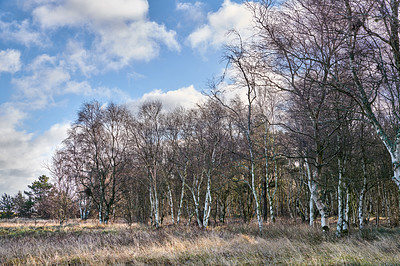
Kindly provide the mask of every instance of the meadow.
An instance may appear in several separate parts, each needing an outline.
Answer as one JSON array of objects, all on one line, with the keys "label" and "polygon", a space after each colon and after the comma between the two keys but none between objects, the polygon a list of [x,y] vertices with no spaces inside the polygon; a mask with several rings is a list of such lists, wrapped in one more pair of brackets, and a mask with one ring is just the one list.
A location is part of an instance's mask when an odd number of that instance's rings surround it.
[{"label": "meadow", "polygon": [[366,229],[362,235],[354,231],[347,237],[337,238],[333,231],[324,234],[317,228],[311,228],[306,224],[290,224],[281,221],[274,225],[266,224],[263,233],[259,234],[256,224],[243,224],[238,221],[222,225],[209,227],[205,231],[194,226],[165,226],[159,229],[154,229],[144,225],[136,224],[129,226],[123,223],[115,223],[107,225],[100,225],[93,221],[82,222],[75,220],[61,226],[55,222],[43,220],[38,221],[28,220],[1,220],[0,225],[0,265],[107,265],[111,264],[126,265],[163,265],[167,264],[204,265],[264,265],[268,264],[301,265],[326,265],[349,264],[355,265],[400,264],[400,228],[373,227]]}]

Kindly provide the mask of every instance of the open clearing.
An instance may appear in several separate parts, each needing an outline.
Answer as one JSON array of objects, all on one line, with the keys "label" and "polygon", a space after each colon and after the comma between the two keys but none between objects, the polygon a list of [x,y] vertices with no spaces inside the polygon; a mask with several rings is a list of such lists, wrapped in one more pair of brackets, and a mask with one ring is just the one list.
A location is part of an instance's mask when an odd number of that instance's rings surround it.
[{"label": "open clearing", "polygon": [[350,236],[337,239],[332,231],[325,235],[317,229],[309,228],[306,224],[298,225],[279,224],[271,225],[266,224],[262,236],[258,233],[256,224],[244,225],[240,223],[232,223],[227,225],[211,227],[206,230],[201,230],[194,226],[166,226],[157,230],[141,225],[135,224],[131,226],[124,224],[99,225],[93,222],[72,221],[62,226],[50,221],[31,221],[12,220],[0,222],[0,265],[81,265],[132,264],[136,265],[147,264],[224,265],[297,264],[310,264],[314,265],[327,264],[400,264],[400,229],[381,228],[368,228],[362,236],[355,232]]}]

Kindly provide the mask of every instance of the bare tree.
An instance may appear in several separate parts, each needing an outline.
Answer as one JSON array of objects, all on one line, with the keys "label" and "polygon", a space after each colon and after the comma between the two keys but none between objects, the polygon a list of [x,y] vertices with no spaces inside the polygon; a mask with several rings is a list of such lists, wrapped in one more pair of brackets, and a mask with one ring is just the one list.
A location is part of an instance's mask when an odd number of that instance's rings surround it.
[{"label": "bare tree", "polygon": [[[256,162],[257,158],[256,151],[256,147],[254,138],[255,118],[255,108],[257,96],[258,82],[259,78],[258,71],[258,62],[247,48],[246,44],[238,33],[234,32],[236,34],[237,44],[226,47],[226,59],[230,68],[226,68],[230,72],[233,83],[231,86],[224,86],[223,83],[212,85],[213,89],[212,93],[214,98],[227,109],[232,117],[236,122],[238,129],[242,132],[245,137],[247,149],[247,158],[249,162],[248,170],[250,175],[250,182],[247,183],[252,192],[254,198],[255,208],[258,225],[260,232],[262,231],[262,219],[258,191],[256,171]],[[228,102],[224,99],[226,91],[231,89],[231,93],[236,89],[245,91],[245,99],[243,102],[239,95]],[[225,77],[221,80],[224,81]]]},{"label": "bare tree", "polygon": [[139,112],[138,118],[134,123],[132,127],[131,137],[136,148],[135,150],[138,154],[140,159],[140,163],[144,166],[143,173],[148,182],[149,200],[150,198],[152,224],[157,228],[161,226],[160,194],[161,184],[162,170],[161,168],[163,160],[163,141],[165,128],[161,122],[162,113],[161,115],[162,106],[160,102],[149,102],[142,105]]}]

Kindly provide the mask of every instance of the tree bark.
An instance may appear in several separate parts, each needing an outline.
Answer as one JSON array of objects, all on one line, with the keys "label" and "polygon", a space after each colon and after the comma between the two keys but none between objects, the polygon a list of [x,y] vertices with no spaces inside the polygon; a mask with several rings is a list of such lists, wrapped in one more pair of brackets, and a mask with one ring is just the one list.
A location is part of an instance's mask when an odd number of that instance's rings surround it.
[{"label": "tree bark", "polygon": [[[310,191],[311,197],[321,216],[321,227],[324,232],[329,231],[329,222],[328,218],[329,218],[327,210],[325,205],[320,198],[318,194],[319,194],[318,187],[317,183],[314,181],[312,172],[307,158],[305,158],[306,165],[307,169],[308,179],[308,186]],[[310,223],[311,225],[311,220]]]}]

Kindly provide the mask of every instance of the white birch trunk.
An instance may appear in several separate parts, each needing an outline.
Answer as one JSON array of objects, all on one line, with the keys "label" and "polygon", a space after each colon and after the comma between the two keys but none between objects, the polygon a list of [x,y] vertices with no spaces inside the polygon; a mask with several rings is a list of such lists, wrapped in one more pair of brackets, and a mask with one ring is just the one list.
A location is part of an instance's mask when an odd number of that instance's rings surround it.
[{"label": "white birch trunk", "polygon": [[185,187],[185,177],[183,177],[182,180],[182,184],[180,200],[177,214],[177,224],[181,223],[180,222],[180,219],[182,207],[183,203]]},{"label": "white birch trunk", "polygon": [[364,210],[363,212],[364,206],[364,198],[366,189],[367,179],[364,175],[363,182],[363,187],[361,190],[359,197],[358,215],[359,223],[359,229],[360,231],[363,230],[364,226]]},{"label": "white birch trunk", "polygon": [[318,194],[318,188],[317,183],[313,180],[313,176],[311,172],[310,166],[308,161],[306,157],[305,159],[308,176],[308,185],[310,192],[312,198],[321,216],[321,227],[323,231],[329,231],[329,226],[328,213],[325,205],[320,198]]},{"label": "white birch trunk", "polygon": [[173,203],[172,192],[169,184],[167,184],[168,194],[169,198],[169,202],[171,215],[171,220],[172,224],[175,224],[174,217],[174,208]]},{"label": "white birch trunk", "polygon": [[102,211],[102,202],[100,202],[99,207],[99,223],[102,224],[103,220],[102,213],[103,209]]},{"label": "white birch trunk", "polygon": [[150,221],[152,226],[155,224],[153,224],[154,222],[154,218],[153,220],[154,212],[154,204],[152,192],[151,186],[149,186],[149,191],[150,207],[150,217],[151,221]]},{"label": "white birch trunk", "polygon": [[275,150],[274,152],[274,165],[275,163],[274,172],[274,189],[272,193],[271,192],[267,182],[267,193],[269,201],[270,218],[273,224],[276,220],[274,210],[274,201],[278,186],[278,174],[277,164],[275,156]]},{"label": "white birch trunk", "polygon": [[338,219],[336,231],[336,235],[340,237],[342,235],[343,227],[343,194],[342,196],[343,192],[341,186],[341,182],[339,182],[338,189]]},{"label": "white birch trunk", "polygon": [[362,160],[363,180],[363,185],[359,195],[358,204],[358,214],[359,226],[359,230],[362,231],[364,227],[364,199],[367,186],[367,176],[366,165],[364,157],[364,153],[363,156]]},{"label": "white birch trunk", "polygon": [[398,187],[400,191],[400,136],[396,138],[396,142],[395,149],[390,152],[390,153],[392,160],[393,170],[394,174],[392,179]]},{"label": "white birch trunk", "polygon": [[79,201],[79,204],[80,216],[82,220],[87,220],[89,216],[89,214],[91,207],[91,200],[86,198],[82,199],[82,197]]},{"label": "white birch trunk", "polygon": [[343,228],[343,232],[346,233],[348,233],[349,227],[349,221],[350,203],[350,192],[348,187],[346,190],[346,202],[344,214]]},{"label": "white birch trunk", "polygon": [[269,206],[270,218],[272,223],[275,223],[274,204],[274,198],[277,188],[277,169],[276,165],[275,154],[274,153],[275,171],[274,175],[275,179],[275,185],[273,193],[272,194],[269,188],[270,178],[269,164],[268,155],[268,125],[266,120],[264,123],[264,146],[265,166],[265,174],[266,186],[266,190]]},{"label": "white birch trunk", "polygon": [[157,229],[160,225],[159,212],[159,205],[157,193],[155,189],[151,186],[149,188],[150,199],[151,209],[151,217],[150,215],[152,222],[151,220],[152,225],[156,227]]},{"label": "white birch trunk", "polygon": [[344,214],[343,212],[344,208],[343,207],[343,193],[342,174],[342,163],[340,158],[338,158],[338,171],[339,169],[338,178],[338,219],[336,231],[336,235],[340,237],[341,235],[342,237],[343,229]]},{"label": "white birch trunk", "polygon": [[252,155],[251,158],[251,188],[253,196],[255,201],[256,207],[256,213],[259,230],[261,233],[262,231],[262,218],[261,216],[259,203],[256,189],[255,184],[255,178],[254,159]]},{"label": "white birch trunk", "polygon": [[159,205],[157,192],[155,188],[153,188],[154,190],[154,212],[155,224],[156,228],[159,228],[160,224],[159,209]]},{"label": "white birch trunk", "polygon": [[315,210],[315,205],[313,195],[311,192],[311,182],[313,178],[312,175],[310,167],[307,158],[305,158],[306,168],[307,177],[309,190],[310,190],[309,211],[310,219],[309,224],[312,228],[314,226],[315,222],[314,212]]},{"label": "white birch trunk", "polygon": [[194,189],[190,189],[193,199],[195,207],[195,212],[197,220],[198,225],[201,229],[202,228],[202,224],[200,220],[199,208],[199,204],[195,194],[193,190]]},{"label": "white birch trunk", "polygon": [[212,206],[211,197],[211,184],[210,175],[208,175],[207,185],[207,189],[205,201],[204,206],[203,222],[203,226],[206,228],[208,226],[209,216],[210,218],[211,204]]},{"label": "white birch trunk", "polygon": [[309,204],[309,224],[312,228],[313,227],[315,223],[315,219],[314,215],[315,207],[314,201],[312,195],[310,195]]}]

